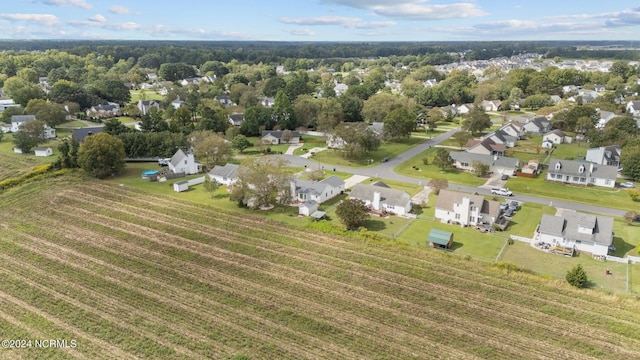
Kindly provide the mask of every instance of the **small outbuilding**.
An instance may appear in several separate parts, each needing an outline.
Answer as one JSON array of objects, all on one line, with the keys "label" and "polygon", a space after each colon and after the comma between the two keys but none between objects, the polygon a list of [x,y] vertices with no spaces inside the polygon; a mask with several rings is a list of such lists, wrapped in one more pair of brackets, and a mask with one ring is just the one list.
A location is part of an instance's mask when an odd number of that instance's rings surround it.
[{"label": "small outbuilding", "polygon": [[174,183],[173,186],[175,192],[180,192],[187,191],[189,188],[189,182],[186,180],[182,180],[184,181],[179,181]]},{"label": "small outbuilding", "polygon": [[446,249],[450,248],[453,242],[453,233],[436,229],[431,229],[427,241],[432,247],[437,248],[444,248]]},{"label": "small outbuilding", "polygon": [[42,157],[46,157],[51,156],[53,155],[53,151],[51,147],[39,147],[35,149],[35,156]]},{"label": "small outbuilding", "polygon": [[318,210],[318,206],[319,206],[318,202],[317,202],[313,200],[309,200],[299,205],[299,215],[308,216],[309,216]]}]

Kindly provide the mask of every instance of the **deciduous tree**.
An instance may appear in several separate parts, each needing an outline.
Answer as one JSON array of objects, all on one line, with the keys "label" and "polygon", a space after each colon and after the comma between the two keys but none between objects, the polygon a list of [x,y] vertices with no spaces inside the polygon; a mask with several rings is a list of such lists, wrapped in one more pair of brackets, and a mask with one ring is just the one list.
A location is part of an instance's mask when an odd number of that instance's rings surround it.
[{"label": "deciduous tree", "polygon": [[415,128],[416,122],[415,117],[404,107],[397,108],[389,112],[384,119],[384,128],[385,138],[396,140],[410,137],[411,131]]},{"label": "deciduous tree", "polygon": [[30,152],[37,144],[37,140],[35,139],[29,134],[24,130],[20,130],[13,135],[13,140],[15,147],[21,149],[23,153]]},{"label": "deciduous tree", "polygon": [[238,173],[238,181],[234,187],[239,194],[234,195],[236,199],[240,198],[246,203],[252,202],[255,207],[268,207],[274,203],[278,197],[281,203],[289,202],[291,194],[288,194],[292,178],[286,168],[288,163],[285,159],[274,157],[259,157],[246,159],[240,167]]},{"label": "deciduous tree", "polygon": [[363,201],[358,199],[348,199],[341,202],[336,208],[336,214],[340,220],[346,227],[349,230],[354,230],[364,225],[366,221],[370,218],[369,210]]},{"label": "deciduous tree", "polygon": [[462,127],[464,130],[469,131],[473,134],[479,133],[486,129],[490,128],[492,124],[489,115],[485,113],[483,109],[477,106],[476,106],[466,114]]},{"label": "deciduous tree", "polygon": [[238,134],[233,138],[232,143],[233,148],[240,151],[242,153],[246,148],[251,147],[252,144],[250,140],[242,134]]},{"label": "deciduous tree", "polygon": [[190,143],[193,147],[194,155],[206,164],[210,168],[216,165],[224,165],[232,158],[233,153],[231,144],[225,140],[222,136],[210,131],[196,131],[189,134]]},{"label": "deciduous tree", "polygon": [[451,165],[453,164],[453,160],[450,155],[450,152],[445,148],[437,148],[432,163],[443,171],[447,168],[452,166]]},{"label": "deciduous tree", "polygon": [[120,172],[125,167],[125,150],[123,141],[107,133],[103,132],[85,138],[83,143],[80,147],[78,153],[78,163],[84,170],[92,176],[99,178],[104,178]]},{"label": "deciduous tree", "polygon": [[623,167],[621,173],[634,181],[640,181],[640,144],[635,146],[629,146],[625,147],[621,153],[620,162]]}]

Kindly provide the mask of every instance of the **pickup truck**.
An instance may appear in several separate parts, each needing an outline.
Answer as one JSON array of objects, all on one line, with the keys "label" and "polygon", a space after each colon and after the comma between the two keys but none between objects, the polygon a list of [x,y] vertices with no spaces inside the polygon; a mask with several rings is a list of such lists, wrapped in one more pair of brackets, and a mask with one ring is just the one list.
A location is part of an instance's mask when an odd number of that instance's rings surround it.
[{"label": "pickup truck", "polygon": [[491,194],[503,196],[512,196],[513,194],[508,188],[504,188],[496,189],[498,188],[495,188],[491,189]]}]

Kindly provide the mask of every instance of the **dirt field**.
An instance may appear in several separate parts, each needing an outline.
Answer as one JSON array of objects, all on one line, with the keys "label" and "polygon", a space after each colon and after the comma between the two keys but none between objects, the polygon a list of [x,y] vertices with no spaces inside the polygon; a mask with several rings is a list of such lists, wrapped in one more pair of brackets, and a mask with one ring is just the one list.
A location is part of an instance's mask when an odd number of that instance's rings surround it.
[{"label": "dirt field", "polygon": [[0,199],[0,275],[0,327],[4,339],[75,339],[76,347],[0,349],[0,358],[46,358],[261,359],[600,359],[628,359],[640,357],[640,314],[637,301],[588,290],[578,292],[565,284],[436,253],[289,229],[277,223],[220,211],[103,183],[67,184],[57,179],[55,184],[13,192]]}]

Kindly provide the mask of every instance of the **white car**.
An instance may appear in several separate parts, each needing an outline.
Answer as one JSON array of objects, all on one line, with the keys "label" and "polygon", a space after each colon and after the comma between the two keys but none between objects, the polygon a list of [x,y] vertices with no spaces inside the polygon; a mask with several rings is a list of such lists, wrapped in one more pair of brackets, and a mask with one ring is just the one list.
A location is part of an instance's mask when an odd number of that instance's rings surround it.
[{"label": "white car", "polygon": [[620,183],[620,187],[627,188],[635,188],[635,184],[632,182],[622,182],[624,183]]},{"label": "white car", "polygon": [[491,189],[491,194],[503,196],[511,196],[514,194],[507,188],[499,188],[501,189],[493,188],[495,189]]}]

